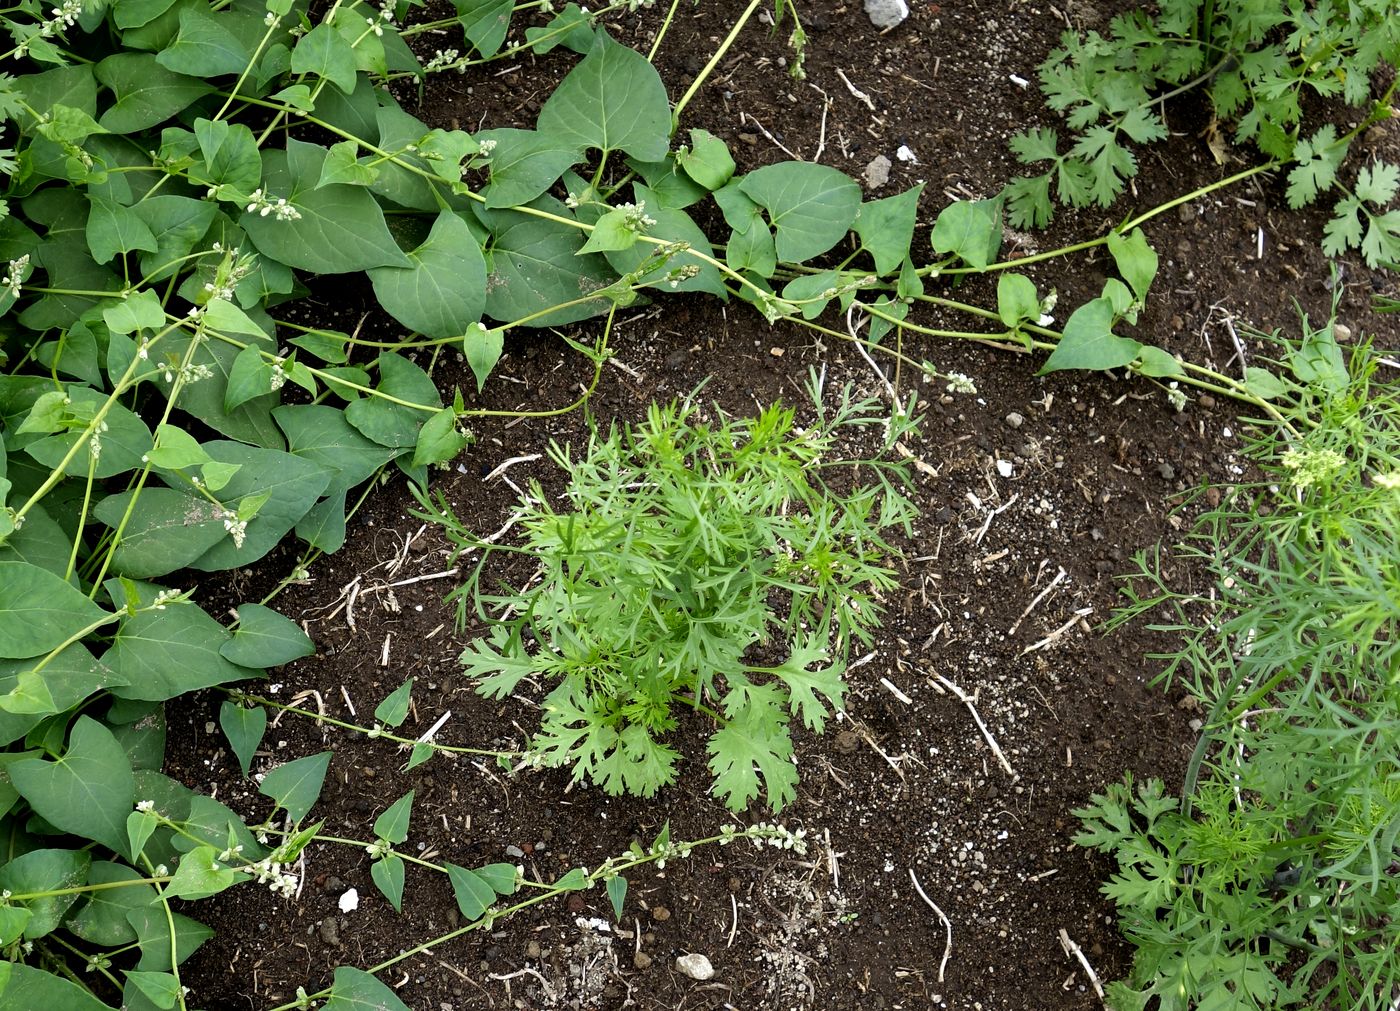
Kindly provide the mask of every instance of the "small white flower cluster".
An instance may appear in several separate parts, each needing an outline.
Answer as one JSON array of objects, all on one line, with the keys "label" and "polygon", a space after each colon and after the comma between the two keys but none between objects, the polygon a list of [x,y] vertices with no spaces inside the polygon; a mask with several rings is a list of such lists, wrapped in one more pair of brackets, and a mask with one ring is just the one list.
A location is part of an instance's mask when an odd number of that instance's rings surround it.
[{"label": "small white flower cluster", "polygon": [[465,73],[465,66],[456,65],[461,53],[453,47],[445,50],[436,50],[433,56],[423,67],[423,71],[427,74],[441,72],[450,69],[455,69],[460,73]]},{"label": "small white flower cluster", "polygon": [[280,18],[270,10],[265,15],[263,24],[269,28],[275,27],[279,23]]},{"label": "small white flower cluster", "polygon": [[382,37],[384,25],[393,23],[396,0],[382,0],[378,18],[365,18],[368,29],[377,37]]},{"label": "small white flower cluster", "polygon": [[1400,490],[1400,472],[1393,472],[1385,474],[1378,474],[1374,476],[1374,484],[1378,487],[1384,488],[1390,490]]},{"label": "small white flower cluster", "polygon": [[236,550],[242,548],[246,535],[247,521],[240,519],[235,512],[226,509],[221,512],[221,517],[225,529],[234,542]]},{"label": "small white flower cluster", "polygon": [[699,275],[701,267],[696,264],[690,264],[674,268],[666,274],[666,281],[673,290],[683,282]]},{"label": "small white flower cluster", "polygon": [[618,209],[624,211],[624,222],[627,228],[634,232],[640,232],[649,227],[653,227],[657,224],[656,220],[645,213],[646,201],[639,201],[634,204],[629,202],[621,204]]},{"label": "small white flower cluster", "polygon": [[[221,243],[215,241],[211,248],[211,252],[227,254],[217,267],[214,278],[203,285],[203,289],[209,296],[208,301],[233,301],[238,286],[252,271],[256,263],[256,257],[242,254],[239,246],[225,250]],[[285,218],[279,213],[279,220],[294,220],[301,215],[292,208],[292,213],[297,217]]]},{"label": "small white flower cluster", "polygon": [[957,372],[951,372],[946,375],[946,392],[953,393],[974,395],[978,393],[974,380],[965,374]]},{"label": "small white flower cluster", "polygon": [[365,850],[372,860],[376,861],[382,859],[391,853],[392,849],[392,844],[386,840],[378,839],[373,842],[366,845]]},{"label": "small white flower cluster", "polygon": [[201,363],[190,363],[176,368],[167,364],[164,374],[165,382],[173,384],[178,376],[182,384],[191,384],[212,377],[213,371],[209,366]]},{"label": "small white flower cluster", "polygon": [[139,801],[135,805],[135,810],[141,813],[154,812],[154,801],[148,799]]},{"label": "small white flower cluster", "polygon": [[100,458],[102,446],[102,435],[107,432],[109,426],[105,420],[97,423],[92,433],[88,444],[88,448],[91,458],[95,461]]},{"label": "small white flower cluster", "polygon": [[301,218],[301,213],[284,198],[273,199],[265,192],[263,188],[259,187],[249,196],[249,201],[245,208],[248,213],[256,212],[264,218],[271,214],[279,221],[295,221]]},{"label": "small white flower cluster", "polygon": [[250,874],[258,884],[265,884],[276,894],[289,899],[294,897],[298,888],[298,876],[283,872],[283,865],[274,861],[270,858],[265,858],[240,868],[245,872]]},{"label": "small white flower cluster", "polygon": [[[153,610],[160,611],[165,610],[168,602],[181,596],[181,591],[172,589],[161,589],[156,595],[151,606]],[[143,808],[140,803],[136,806],[138,810],[151,810],[153,806],[153,802],[149,801],[143,801],[147,806]]]},{"label": "small white flower cluster", "polygon": [[784,826],[773,822],[760,822],[742,831],[735,824],[726,824],[721,827],[720,845],[727,845],[737,839],[748,838],[761,847],[765,843],[776,848],[790,850],[799,855],[805,856],[809,850],[806,840],[807,833],[805,829],[790,830]]},{"label": "small white flower cluster", "polygon": [[287,378],[287,374],[283,367],[284,363],[283,359],[276,359],[273,364],[270,382],[270,389],[274,392],[279,391],[285,384]]},{"label": "small white flower cluster", "polygon": [[493,139],[486,139],[479,142],[479,148],[478,153],[480,157],[486,158],[490,158],[497,146],[497,141]]},{"label": "small white flower cluster", "polygon": [[1168,384],[1166,391],[1166,396],[1170,405],[1175,411],[1179,412],[1183,411],[1188,401],[1185,392],[1179,389],[1179,385],[1175,380]]},{"label": "small white flower cluster", "polygon": [[29,254],[25,254],[16,259],[9,261],[6,275],[0,283],[9,290],[12,296],[19,298],[23,281],[23,275],[30,261]]},{"label": "small white flower cluster", "polygon": [[1292,483],[1296,488],[1306,488],[1326,478],[1346,464],[1346,458],[1342,453],[1329,448],[1317,449],[1305,447],[1301,448],[1289,448],[1283,455],[1281,461],[1284,467],[1293,472]]},{"label": "small white flower cluster", "polygon": [[[50,18],[38,26],[37,37],[48,39],[64,28],[73,26],[83,12],[82,0],[65,0],[60,6],[52,8]],[[18,45],[13,55],[18,60],[28,55],[30,42],[27,38]]]},{"label": "small white flower cluster", "polygon": [[1045,327],[1050,326],[1055,321],[1052,313],[1058,300],[1058,292],[1052,288],[1050,293],[1043,299],[1040,305],[1040,313],[1038,321],[1038,325]]}]

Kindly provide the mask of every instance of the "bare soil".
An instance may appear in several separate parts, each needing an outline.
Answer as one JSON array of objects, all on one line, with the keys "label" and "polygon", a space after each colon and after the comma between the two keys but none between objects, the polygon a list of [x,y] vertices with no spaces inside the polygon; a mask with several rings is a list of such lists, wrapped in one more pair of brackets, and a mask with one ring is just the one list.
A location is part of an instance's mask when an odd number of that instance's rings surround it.
[{"label": "bare soil", "polygon": [[[951,397],[938,383],[921,385],[922,437],[910,442],[923,518],[900,566],[905,578],[877,651],[852,672],[848,712],[822,736],[799,734],[800,798],[780,818],[817,841],[808,857],[748,846],[713,848],[634,877],[623,922],[601,931],[587,920],[612,916],[601,892],[570,896],[407,960],[383,976],[415,1011],[511,1008],[640,1009],[1080,1009],[1100,1004],[1057,936],[1063,928],[1106,980],[1123,974],[1130,954],[1098,889],[1108,867],[1071,844],[1073,809],[1126,770],[1177,784],[1194,737],[1181,695],[1150,687],[1159,641],[1143,631],[1097,632],[1118,601],[1115,579],[1136,552],[1177,536],[1190,517],[1172,512],[1191,489],[1238,478],[1242,425],[1229,404],[1201,398],[1177,415],[1155,388],[1105,375],[1034,376],[1035,362],[986,346],[912,342],[904,349],[975,379],[979,395]],[[1011,132],[1050,120],[1034,87],[1021,88],[1067,24],[1100,26],[1109,4],[914,3],[910,21],[881,36],[856,4],[809,0],[800,9],[811,39],[805,84],[788,79],[786,34],[753,25],[687,111],[686,122],[726,138],[744,171],[794,154],[858,174],[879,153],[894,162],[883,196],[925,181],[925,222],[951,197],[993,195],[1016,170],[1005,144]],[[683,781],[648,801],[568,785],[567,771],[506,775],[488,763],[438,757],[409,773],[390,744],[287,715],[269,730],[258,768],[332,747],[336,753],[318,812],[329,835],[367,839],[375,815],[410,788],[417,791],[409,849],[468,866],[507,859],[546,879],[650,840],[667,821],[676,839],[707,835],[734,818],[709,795],[699,728],[682,723],[673,738],[687,756]],[[348,544],[275,602],[316,638],[318,655],[278,671],[276,696],[360,724],[408,676],[416,678],[410,737],[451,711],[440,741],[479,747],[520,748],[538,722],[537,696],[490,702],[473,694],[455,659],[473,630],[458,634],[443,599],[451,578],[427,578],[448,568],[446,541],[418,518],[397,474],[356,514]],[[447,881],[411,867],[401,916],[374,889],[363,849],[319,843],[307,851],[304,892],[293,902],[249,886],[191,910],[219,931],[184,970],[194,1005],[213,1011],[260,1011],[326,985],[337,964],[367,967],[458,926]],[[1163,264],[1141,335],[1195,360],[1239,369],[1227,322],[1296,327],[1294,300],[1319,319],[1333,297],[1319,249],[1322,213],[1287,211],[1279,180],[1265,180],[1157,217],[1145,229]],[[742,414],[779,398],[798,403],[810,367],[877,397],[883,385],[849,346],[792,326],[769,327],[746,306],[678,296],[622,316],[591,412],[600,422],[625,421],[700,384],[723,409]],[[578,411],[558,418],[474,423],[475,444],[432,481],[479,535],[499,529],[527,479],[557,493],[566,479],[543,459],[484,480],[501,462],[587,435]],[[1146,151],[1134,195],[1108,213],[1061,214],[1050,232],[1007,237],[1028,254],[1099,234],[1124,214],[1169,200],[1241,167],[1216,164],[1204,137],[1204,110],[1188,104],[1169,107],[1173,138]],[[525,126],[574,57],[559,52],[432,81],[420,113],[433,125]],[[576,398],[592,369],[549,332],[514,341],[475,406],[508,411],[556,408]],[[256,818],[266,810],[213,726],[221,696],[211,694],[170,717],[170,774]],[[680,95],[744,5],[714,0],[681,8],[656,62],[674,97]],[[1340,318],[1395,348],[1394,319],[1369,313],[1370,296],[1394,282],[1348,263]],[[1106,264],[1093,254],[1027,271],[1071,307],[1099,292]],[[395,334],[360,293],[335,289],[308,306],[316,321],[382,337]],[[287,546],[229,584],[202,587],[206,600],[257,599],[294,561]],[[665,4],[616,22],[619,39],[645,50]],[[941,687],[937,674],[967,691],[1014,772],[1000,767],[965,705]],[[434,373],[444,391],[476,385],[456,353],[439,358]],[[715,978],[699,983],[676,972],[674,956],[694,951],[714,962]],[[942,922],[911,887],[910,870],[952,923],[951,954]],[[992,305],[990,285],[970,280],[956,297]],[[1396,133],[1378,131],[1363,140],[1395,157]],[[926,312],[919,323],[966,328],[966,319]],[[360,908],[342,915],[337,900],[353,886]],[[601,322],[572,328],[588,341]],[[894,157],[907,144],[918,162]]]}]

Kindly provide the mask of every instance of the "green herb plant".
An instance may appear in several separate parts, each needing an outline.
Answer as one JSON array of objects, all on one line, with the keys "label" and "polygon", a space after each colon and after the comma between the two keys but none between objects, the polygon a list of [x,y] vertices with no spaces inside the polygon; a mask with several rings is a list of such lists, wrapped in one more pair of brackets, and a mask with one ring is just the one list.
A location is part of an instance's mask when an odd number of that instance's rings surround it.
[{"label": "green herb plant", "polygon": [[[473,579],[454,593],[463,625],[474,609],[490,626],[461,656],[465,671],[489,697],[509,696],[527,678],[552,684],[532,754],[545,766],[572,766],[574,780],[591,780],[609,793],[650,795],[676,779],[680,754],[666,739],[683,719],[702,719],[715,727],[707,742],[715,793],[736,811],[763,795],[775,812],[794,798],[798,779],[789,727],[792,716],[818,732],[843,701],[845,661],[853,642],[868,643],[880,623],[881,595],[897,586],[886,530],[909,530],[917,510],[903,492],[910,479],[901,461],[845,456],[843,443],[862,432],[878,434],[885,454],[915,423],[903,414],[882,422],[875,402],[855,402],[844,388],[829,407],[815,374],[808,385],[815,419],[798,429],[796,411],[776,403],[753,418],[731,418],[714,409],[708,423],[696,396],[651,409],[644,424],[596,432],[576,458],[567,447],[551,446],[550,457],[569,477],[566,510],[556,511],[536,484],[513,515],[525,538],[515,549],[540,565],[538,578],[496,594],[483,591],[479,575],[494,546],[487,546]],[[420,514],[442,524],[461,552],[482,547],[440,495]],[[832,485],[854,477],[863,484],[848,491]]]},{"label": "green herb plant", "polygon": [[[1358,248],[1370,267],[1400,261],[1400,210],[1387,210],[1400,184],[1400,168],[1382,161],[1358,169],[1350,186],[1338,175],[1354,136],[1391,113],[1392,80],[1379,100],[1373,100],[1372,85],[1400,61],[1400,15],[1393,0],[1339,0],[1312,5],[1261,0],[1166,0],[1155,11],[1132,10],[1113,17],[1108,33],[1067,31],[1038,73],[1049,108],[1064,115],[1071,142],[1063,152],[1056,129],[1042,126],[1016,135],[1011,146],[1022,163],[1047,167],[1040,174],[1016,179],[1005,190],[1010,220],[1018,227],[1044,227],[1052,218],[1056,204],[1109,207],[1139,171],[1133,147],[1167,138],[1166,102],[1189,92],[1203,92],[1210,104],[1212,134],[1230,133],[1236,144],[1254,144],[1268,159],[1268,168],[1287,171],[1287,200],[1294,209],[1313,203],[1328,191],[1341,191],[1321,244],[1330,257]],[[1371,106],[1357,127],[1340,136],[1335,124],[1306,125],[1309,102],[1334,99],[1352,107]],[[1212,148],[1223,162],[1224,140]]]},{"label": "green herb plant", "polygon": [[[1208,713],[1180,800],[1164,796],[1161,781],[1116,784],[1076,813],[1085,826],[1075,841],[1114,855],[1118,869],[1102,890],[1118,904],[1122,932],[1137,948],[1130,976],[1109,992],[1114,1011],[1146,1008],[1154,996],[1164,1011],[1193,1008],[1307,1008],[1385,1011],[1393,1007],[1400,974],[1394,927],[1400,910],[1400,679],[1400,579],[1394,533],[1400,517],[1400,391],[1375,383],[1376,355],[1363,345],[1347,356],[1336,344],[1331,320],[1315,329],[1305,321],[1301,341],[1273,337],[1286,371],[1279,378],[1288,421],[1257,428],[1247,453],[1259,479],[1231,488],[1168,558],[1140,556],[1139,570],[1126,584],[1131,602],[1114,621],[1144,620],[1182,640],[1164,659],[1163,683],[1182,685]],[[1205,585],[1191,592],[1171,587],[1164,571],[1185,564],[1205,574]]]}]

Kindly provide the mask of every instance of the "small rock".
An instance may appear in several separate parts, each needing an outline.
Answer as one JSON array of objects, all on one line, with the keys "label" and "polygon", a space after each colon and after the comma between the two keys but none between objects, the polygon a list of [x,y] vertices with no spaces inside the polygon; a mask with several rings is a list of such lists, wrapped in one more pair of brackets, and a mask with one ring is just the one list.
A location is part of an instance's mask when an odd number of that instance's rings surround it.
[{"label": "small rock", "polygon": [[1188,725],[1193,732],[1199,732],[1203,727],[1203,721],[1197,718],[1189,721]]},{"label": "small rock", "polygon": [[1175,471],[1173,465],[1169,462],[1162,462],[1157,469],[1160,476],[1165,480],[1172,480],[1175,476]]},{"label": "small rock", "polygon": [[646,952],[638,951],[635,955],[633,961],[634,967],[639,970],[644,970],[648,968],[652,965],[652,959]]},{"label": "small rock", "polygon": [[652,918],[658,922],[664,922],[670,919],[671,914],[668,908],[663,906],[656,906],[651,912]]},{"label": "small rock", "polygon": [[330,875],[325,880],[323,888],[326,893],[340,894],[344,891],[346,887],[344,882],[335,875]]},{"label": "small rock", "polygon": [[870,20],[874,26],[882,30],[896,27],[907,19],[909,15],[909,9],[905,0],[864,0],[864,8]]},{"label": "small rock", "polygon": [[899,161],[910,163],[917,165],[919,161],[913,150],[907,145],[901,145],[896,152],[896,156]]},{"label": "small rock", "polygon": [[541,954],[541,947],[537,941],[532,940],[527,943],[526,950],[527,957],[532,958],[539,958]]},{"label": "small rock", "polygon": [[1011,412],[1005,418],[1005,423],[1010,427],[1014,429],[1019,429],[1024,423],[1024,416],[1017,412]]},{"label": "small rock", "polygon": [[707,981],[714,977],[715,971],[709,959],[703,954],[694,953],[678,956],[675,961],[675,965],[678,972],[697,981]]},{"label": "small rock", "polygon": [[567,907],[570,913],[575,914],[583,911],[586,905],[586,903],[582,896],[577,893],[570,893],[566,902]]},{"label": "small rock", "polygon": [[1352,337],[1352,332],[1351,328],[1341,323],[1336,323],[1333,327],[1334,336],[1338,343],[1345,343],[1350,341]]},{"label": "small rock", "polygon": [[517,859],[523,858],[525,854],[523,850],[519,847],[512,844],[506,846],[504,851],[506,856]]},{"label": "small rock", "polygon": [[858,734],[849,730],[842,730],[837,733],[835,739],[835,746],[838,751],[844,754],[849,754],[855,751],[859,745],[860,739]]},{"label": "small rock", "polygon": [[889,180],[892,163],[890,159],[881,153],[868,163],[863,172],[863,177],[868,189],[877,189],[885,185]]},{"label": "small rock", "polygon": [[999,474],[1004,478],[1011,478],[1013,471],[1013,464],[1009,461],[1000,459],[996,461],[996,468]]},{"label": "small rock", "polygon": [[334,916],[328,916],[321,921],[319,928],[319,933],[323,942],[332,947],[338,947],[340,943],[338,928],[338,922]]},{"label": "small rock", "polygon": [[1198,399],[1198,404],[1201,408],[1209,410],[1213,409],[1217,406],[1217,402],[1215,398],[1208,394],[1203,394]]},{"label": "small rock", "polygon": [[357,910],[359,903],[359,897],[357,889],[351,887],[341,895],[338,902],[339,909],[343,913],[347,913]]}]

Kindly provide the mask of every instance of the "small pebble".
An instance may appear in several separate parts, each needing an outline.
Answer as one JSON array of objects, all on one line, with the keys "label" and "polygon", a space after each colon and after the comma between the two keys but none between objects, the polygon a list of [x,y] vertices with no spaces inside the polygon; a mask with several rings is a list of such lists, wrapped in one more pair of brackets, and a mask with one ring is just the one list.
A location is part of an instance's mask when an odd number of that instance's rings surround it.
[{"label": "small pebble", "polygon": [[1160,476],[1165,480],[1172,480],[1175,476],[1175,471],[1173,465],[1169,462],[1162,462],[1157,469]]},{"label": "small pebble", "polygon": [[1000,459],[996,461],[996,468],[999,474],[1004,478],[1011,478],[1014,467],[1010,461]]},{"label": "small pebble", "polygon": [[1005,423],[1010,427],[1014,429],[1019,429],[1024,423],[1024,416],[1017,412],[1011,412],[1005,418]]},{"label": "small pebble", "polygon": [[676,957],[675,964],[677,971],[690,978],[700,981],[707,981],[714,977],[715,971],[709,959],[703,954],[693,953]]},{"label": "small pebble", "polygon": [[663,906],[656,906],[651,913],[653,919],[658,922],[664,922],[670,919],[671,914],[668,908]]},{"label": "small pebble", "polygon": [[909,15],[909,8],[905,0],[864,0],[864,9],[872,24],[879,29],[889,29],[897,26],[907,19]]},{"label": "small pebble", "polygon": [[1344,324],[1340,323],[1336,323],[1333,327],[1334,338],[1340,343],[1344,343],[1350,341],[1352,337],[1352,330]]},{"label": "small pebble", "polygon": [[635,955],[633,961],[634,967],[639,970],[644,970],[648,968],[652,965],[652,959],[646,952],[638,951]]},{"label": "small pebble", "polygon": [[319,928],[319,933],[323,942],[332,947],[338,947],[340,943],[338,928],[338,922],[334,916],[328,916],[321,921]]},{"label": "small pebble", "polygon": [[509,857],[519,859],[524,857],[525,852],[519,847],[512,844],[505,847],[505,854]]},{"label": "small pebble", "polygon": [[539,958],[541,954],[541,947],[537,941],[532,940],[527,943],[526,950],[527,957],[532,958]]},{"label": "small pebble", "polygon": [[868,188],[873,190],[882,187],[889,181],[892,163],[889,158],[882,154],[877,156],[868,163],[863,172],[863,177]]}]

